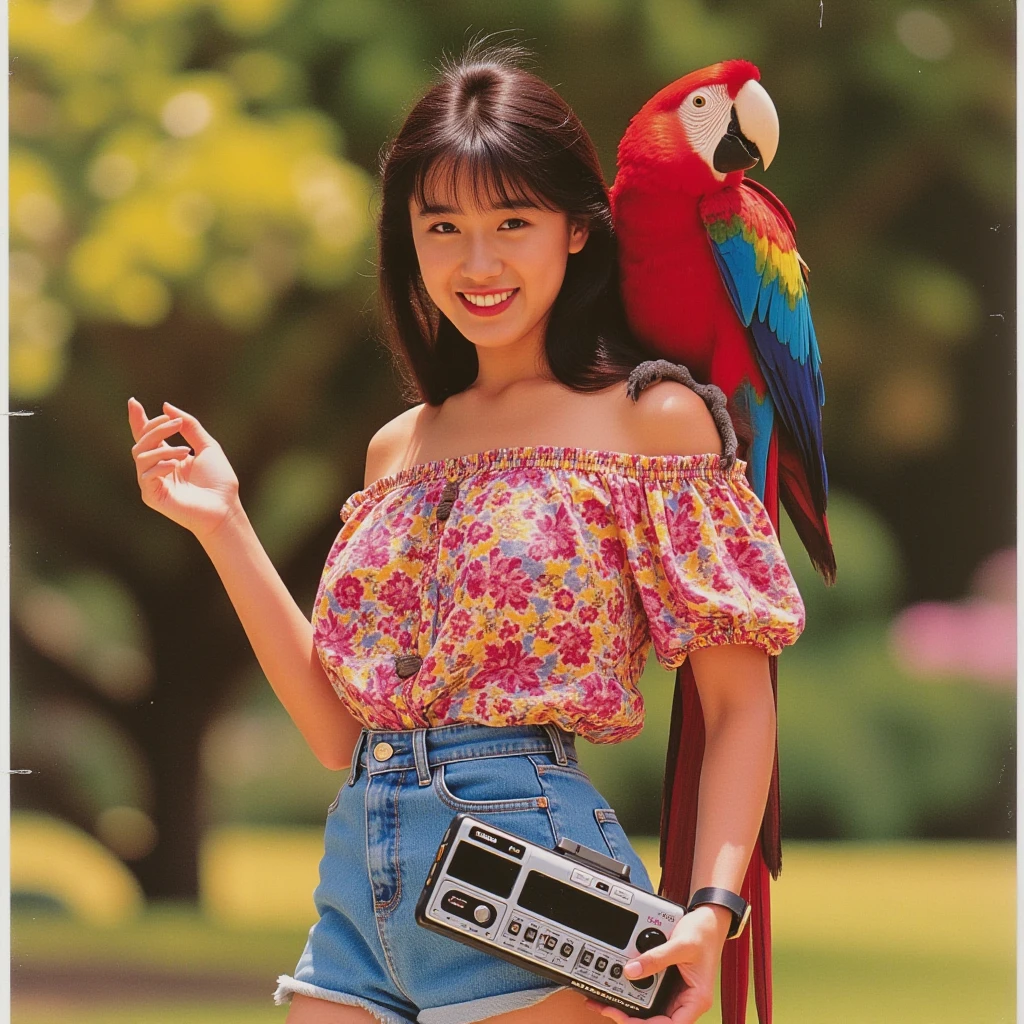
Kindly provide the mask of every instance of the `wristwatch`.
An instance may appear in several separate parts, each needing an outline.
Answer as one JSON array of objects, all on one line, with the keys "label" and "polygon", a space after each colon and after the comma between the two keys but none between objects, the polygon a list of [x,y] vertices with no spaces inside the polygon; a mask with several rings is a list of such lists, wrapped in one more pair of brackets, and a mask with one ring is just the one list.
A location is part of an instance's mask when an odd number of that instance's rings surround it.
[{"label": "wristwatch", "polygon": [[741,934],[749,919],[751,911],[750,904],[739,895],[727,889],[719,887],[704,887],[697,890],[693,895],[686,909],[690,911],[699,905],[708,904],[714,904],[724,906],[733,913],[733,923],[726,937],[728,939],[735,938]]}]

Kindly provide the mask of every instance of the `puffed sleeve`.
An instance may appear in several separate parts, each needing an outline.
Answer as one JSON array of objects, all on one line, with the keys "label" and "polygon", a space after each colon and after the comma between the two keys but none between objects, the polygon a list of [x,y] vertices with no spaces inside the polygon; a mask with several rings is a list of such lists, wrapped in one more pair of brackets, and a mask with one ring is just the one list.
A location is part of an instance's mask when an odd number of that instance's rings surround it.
[{"label": "puffed sleeve", "polygon": [[724,469],[717,454],[684,459],[673,473],[619,477],[612,487],[612,510],[619,528],[626,559],[646,615],[656,659],[667,669],[678,668],[693,649],[732,643],[755,645],[773,655],[797,639],[806,621],[803,603],[765,508],[747,483],[742,460]]}]

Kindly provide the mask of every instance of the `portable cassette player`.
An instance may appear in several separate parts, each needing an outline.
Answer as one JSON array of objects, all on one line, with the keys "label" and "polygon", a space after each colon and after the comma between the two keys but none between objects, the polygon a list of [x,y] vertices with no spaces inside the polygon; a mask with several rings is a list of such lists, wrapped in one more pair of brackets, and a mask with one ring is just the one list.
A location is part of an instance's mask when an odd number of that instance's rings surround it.
[{"label": "portable cassette player", "polygon": [[483,950],[644,1019],[662,1012],[672,990],[684,984],[676,967],[632,981],[622,971],[627,960],[665,941],[687,909],[629,883],[630,866],[564,837],[553,849],[541,847],[470,814],[455,815],[443,837],[416,906],[415,917],[420,925]]}]

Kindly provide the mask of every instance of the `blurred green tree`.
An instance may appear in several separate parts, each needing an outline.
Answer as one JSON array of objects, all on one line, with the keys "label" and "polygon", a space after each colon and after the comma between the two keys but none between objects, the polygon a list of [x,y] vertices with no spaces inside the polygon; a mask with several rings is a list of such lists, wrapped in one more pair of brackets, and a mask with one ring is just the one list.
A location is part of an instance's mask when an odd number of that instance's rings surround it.
[{"label": "blurred green tree", "polygon": [[735,55],[754,60],[781,114],[783,143],[765,181],[792,209],[808,264],[828,395],[824,422],[832,479],[874,506],[893,527],[907,566],[906,598],[957,596],[981,557],[1013,540],[1012,444],[1014,7],[1006,1],[820,6],[785,0],[770,7],[737,0],[510,0],[499,8],[474,0],[142,0],[22,0],[10,9],[10,373],[12,398],[33,415],[12,418],[14,753],[35,774],[16,779],[16,803],[62,814],[122,851],[152,898],[195,895],[196,840],[204,815],[200,749],[211,722],[246,696],[253,665],[244,634],[198,544],[141,504],[131,469],[125,400],[133,393],[154,414],[165,397],[196,413],[223,444],[241,478],[243,499],[286,582],[309,604],[342,498],[359,484],[365,441],[402,404],[376,340],[370,308],[372,183],[379,151],[445,51],[457,51],[471,31],[509,29],[538,52],[538,71],[563,91],[593,134],[611,181],[617,142],[629,118],[656,89],[692,68]]}]

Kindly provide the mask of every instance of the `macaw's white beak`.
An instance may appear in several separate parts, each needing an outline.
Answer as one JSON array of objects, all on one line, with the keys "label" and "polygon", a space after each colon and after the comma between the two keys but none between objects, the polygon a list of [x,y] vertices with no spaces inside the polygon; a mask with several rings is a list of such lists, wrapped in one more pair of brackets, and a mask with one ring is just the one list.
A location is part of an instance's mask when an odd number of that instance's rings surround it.
[{"label": "macaw's white beak", "polygon": [[750,79],[740,88],[733,102],[733,106],[742,134],[756,145],[762,159],[763,167],[767,169],[777,150],[779,138],[779,122],[776,109],[768,93],[757,80]]}]

